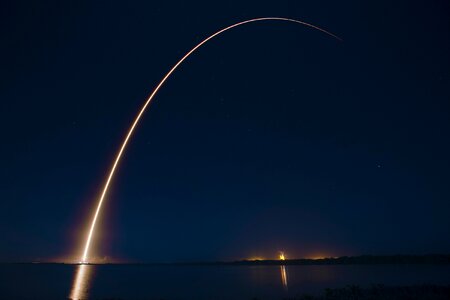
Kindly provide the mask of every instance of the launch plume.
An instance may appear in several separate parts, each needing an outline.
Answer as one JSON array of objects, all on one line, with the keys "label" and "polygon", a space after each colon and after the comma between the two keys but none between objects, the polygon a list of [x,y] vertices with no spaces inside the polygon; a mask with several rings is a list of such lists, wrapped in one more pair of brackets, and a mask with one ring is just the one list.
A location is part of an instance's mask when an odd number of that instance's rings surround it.
[{"label": "launch plume", "polygon": [[280,21],[300,24],[322,32],[336,39],[341,40],[339,37],[321,28],[305,22],[293,19],[277,17],[265,17],[261,18],[257,18],[244,21],[231,25],[216,32],[203,40],[194,47],[181,58],[169,71],[161,80],[147,99],[132,123],[122,143],[110,170],[103,188],[89,229],[84,248],[83,254],[80,261],[82,263],[88,263],[89,251],[91,243],[95,230],[96,225],[101,209],[117,167],[132,135],[143,114],[154,97],[165,82],[178,67],[181,64],[195,51],[210,40],[230,29],[249,23],[265,21]]}]

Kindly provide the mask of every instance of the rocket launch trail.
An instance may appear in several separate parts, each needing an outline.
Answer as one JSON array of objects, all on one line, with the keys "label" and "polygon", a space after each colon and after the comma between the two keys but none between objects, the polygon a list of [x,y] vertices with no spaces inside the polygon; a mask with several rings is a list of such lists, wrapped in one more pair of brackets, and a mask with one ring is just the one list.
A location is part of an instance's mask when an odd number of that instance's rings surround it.
[{"label": "rocket launch trail", "polygon": [[96,225],[101,209],[117,167],[131,137],[143,114],[154,97],[165,82],[178,67],[181,64],[192,54],[199,48],[210,40],[233,28],[250,23],[266,21],[279,21],[295,23],[315,29],[324,33],[338,40],[342,40],[339,37],[319,27],[305,22],[293,19],[278,17],[264,17],[262,18],[257,18],[244,21],[231,25],[216,32],[203,40],[194,47],[181,58],[167,73],[158,84],[149,96],[133,121],[122,143],[110,170],[105,183],[100,197],[89,229],[80,263],[88,263],[90,245],[94,234]]}]

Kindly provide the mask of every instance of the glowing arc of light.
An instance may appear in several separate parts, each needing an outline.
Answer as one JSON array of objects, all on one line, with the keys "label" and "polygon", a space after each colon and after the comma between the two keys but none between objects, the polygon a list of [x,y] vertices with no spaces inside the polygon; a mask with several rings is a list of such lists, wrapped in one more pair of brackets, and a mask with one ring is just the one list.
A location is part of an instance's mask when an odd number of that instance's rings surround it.
[{"label": "glowing arc of light", "polygon": [[341,41],[339,37],[321,28],[305,22],[293,19],[278,17],[264,17],[262,18],[257,18],[244,21],[237,23],[222,29],[211,35],[199,43],[182,57],[169,71],[162,79],[147,99],[131,126],[121,146],[112,166],[102,192],[90,227],[83,254],[81,261],[81,263],[87,263],[87,260],[89,249],[97,220],[103,203],[112,179],[114,175],[119,162],[131,136],[141,117],[152,100],[161,87],[182,62],[186,59],[201,46],[210,40],[224,32],[236,27],[249,23],[261,21],[284,21],[296,23],[312,28],[327,34]]}]

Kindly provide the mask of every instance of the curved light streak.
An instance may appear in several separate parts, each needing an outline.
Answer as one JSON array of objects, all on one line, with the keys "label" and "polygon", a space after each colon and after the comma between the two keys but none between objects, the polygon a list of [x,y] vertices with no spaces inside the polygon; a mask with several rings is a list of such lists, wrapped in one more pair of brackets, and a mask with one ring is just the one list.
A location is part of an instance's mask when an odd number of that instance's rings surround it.
[{"label": "curved light streak", "polygon": [[115,159],[108,176],[102,192],[90,227],[82,257],[80,263],[88,263],[88,258],[89,250],[98,217],[103,203],[112,179],[114,175],[121,158],[130,138],[133,134],[134,130],[146,109],[158,91],[170,76],[178,67],[182,63],[194,52],[204,44],[215,37],[226,31],[239,26],[250,23],[262,21],[283,21],[296,23],[315,29],[335,38],[341,40],[339,37],[319,27],[305,22],[293,19],[278,17],[264,17],[262,18],[257,18],[244,21],[237,23],[222,29],[211,35],[199,43],[182,57],[169,71],[162,79],[150,95],[137,115],[128,131],[126,136]]}]

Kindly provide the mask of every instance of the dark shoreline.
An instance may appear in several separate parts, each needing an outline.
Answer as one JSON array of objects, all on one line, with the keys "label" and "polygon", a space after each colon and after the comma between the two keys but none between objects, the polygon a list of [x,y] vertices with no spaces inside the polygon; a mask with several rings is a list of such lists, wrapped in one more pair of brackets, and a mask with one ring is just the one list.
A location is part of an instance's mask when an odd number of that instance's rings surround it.
[{"label": "dark shoreline", "polygon": [[442,300],[450,299],[450,285],[436,285],[424,284],[422,285],[394,286],[380,285],[374,285],[370,287],[364,288],[357,285],[350,285],[343,288],[324,289],[322,293],[318,295],[313,295],[305,294],[293,297],[285,298],[281,298],[284,300],[341,300],[347,299],[360,300]]},{"label": "dark shoreline", "polygon": [[[142,262],[120,263],[87,263],[84,265],[143,265],[166,266],[222,266],[255,266],[288,265],[373,265],[394,264],[398,265],[417,264],[446,265],[450,265],[450,255],[446,254],[433,254],[429,255],[401,255],[379,256],[372,255],[350,256],[346,256],[334,258],[308,259],[267,260],[250,260],[228,261],[215,261],[209,262],[205,261],[191,262]],[[80,263],[43,262],[7,262],[2,264],[22,264],[71,265],[80,265]]]}]

